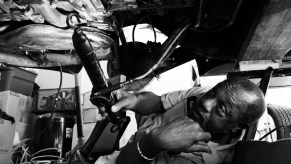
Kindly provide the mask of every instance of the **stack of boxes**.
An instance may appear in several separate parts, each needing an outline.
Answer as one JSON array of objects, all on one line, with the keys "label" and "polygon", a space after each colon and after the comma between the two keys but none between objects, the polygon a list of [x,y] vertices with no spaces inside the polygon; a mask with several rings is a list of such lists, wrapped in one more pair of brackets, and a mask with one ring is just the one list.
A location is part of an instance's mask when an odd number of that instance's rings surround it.
[{"label": "stack of boxes", "polygon": [[35,73],[18,68],[10,67],[6,67],[0,66],[0,107],[1,111],[14,118],[15,122],[14,123],[9,120],[4,119],[0,118],[0,164],[10,164],[12,154],[13,142],[16,144],[20,141],[24,139],[32,137],[33,114],[31,114],[33,97],[32,99],[32,94],[34,85],[34,81],[36,77]]}]

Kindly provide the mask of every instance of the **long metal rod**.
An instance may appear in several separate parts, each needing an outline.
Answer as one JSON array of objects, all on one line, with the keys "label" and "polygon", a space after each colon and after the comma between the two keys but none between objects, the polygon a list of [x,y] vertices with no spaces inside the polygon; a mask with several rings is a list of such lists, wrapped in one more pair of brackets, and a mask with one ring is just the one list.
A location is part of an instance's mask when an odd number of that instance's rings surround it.
[{"label": "long metal rod", "polygon": [[82,147],[80,150],[80,154],[82,155],[84,159],[91,162],[90,159],[90,154],[99,138],[108,124],[109,123],[108,119],[103,119],[105,120],[98,121],[95,126],[90,136],[86,142]]},{"label": "long metal rod", "polygon": [[268,87],[269,87],[270,80],[272,76],[274,69],[272,67],[268,67],[264,73],[264,74],[261,80],[260,85],[261,86],[259,86],[262,91],[264,94],[265,95],[266,95]]},{"label": "long metal rod", "polygon": [[75,89],[76,105],[76,109],[77,131],[78,138],[79,140],[83,140],[84,135],[83,134],[83,121],[82,117],[83,118],[81,105],[80,92],[80,80],[79,76],[81,75],[77,74],[75,76]]}]

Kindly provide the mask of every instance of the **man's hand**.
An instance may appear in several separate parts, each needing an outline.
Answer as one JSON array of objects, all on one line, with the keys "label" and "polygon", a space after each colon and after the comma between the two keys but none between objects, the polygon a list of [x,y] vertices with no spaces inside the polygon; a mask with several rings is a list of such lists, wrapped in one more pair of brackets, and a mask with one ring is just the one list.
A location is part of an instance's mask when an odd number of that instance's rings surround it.
[{"label": "man's hand", "polygon": [[121,109],[126,110],[126,109],[129,110],[135,111],[138,100],[136,95],[128,92],[122,89],[120,89],[113,92],[113,93],[117,99],[119,101],[111,107],[112,112],[117,112],[121,110]]},{"label": "man's hand", "polygon": [[[126,110],[131,110],[135,112],[135,107],[137,103],[137,97],[133,94],[126,91],[122,89],[118,90],[117,90],[111,93],[113,98],[114,96],[115,98],[116,103],[113,106],[112,105],[110,110],[113,112],[117,112],[121,110],[125,111]],[[99,111],[100,113],[103,117],[107,117],[108,116],[108,112],[107,114],[105,107],[99,107]]]},{"label": "man's hand", "polygon": [[[117,91],[111,93],[117,98],[117,102],[111,107],[112,112],[117,112],[121,110],[125,111],[126,110],[130,110],[140,115],[149,115],[155,113],[161,113],[165,111],[162,104],[160,96],[158,96],[151,92],[140,92],[142,93],[133,94],[122,89],[118,90],[115,90]],[[106,116],[105,109],[100,108],[100,112],[101,112],[103,116]]]},{"label": "man's hand", "polygon": [[[204,152],[211,153],[211,149],[207,146],[206,142],[211,139],[210,133],[204,132],[202,128],[195,122],[187,117],[181,117],[161,127],[156,128],[151,131],[148,136],[146,136],[140,140],[141,146],[143,146],[143,150],[148,153],[149,156],[154,156],[158,154],[162,150],[173,152]],[[157,149],[156,154],[151,154],[155,152],[148,152],[153,150],[153,146]]]}]

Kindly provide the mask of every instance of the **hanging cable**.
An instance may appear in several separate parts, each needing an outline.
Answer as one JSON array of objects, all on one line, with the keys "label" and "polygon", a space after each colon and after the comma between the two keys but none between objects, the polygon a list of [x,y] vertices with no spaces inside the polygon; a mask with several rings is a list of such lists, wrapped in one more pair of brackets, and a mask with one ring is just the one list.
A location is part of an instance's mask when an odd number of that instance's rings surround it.
[{"label": "hanging cable", "polygon": [[148,16],[149,24],[151,25],[154,35],[154,42],[156,43],[157,42],[157,38],[155,29],[151,21],[150,16]]},{"label": "hanging cable", "polygon": [[280,128],[284,128],[285,127],[291,126],[291,124],[287,124],[283,125],[276,127],[267,133],[262,137],[258,140],[262,140],[275,131]]},{"label": "hanging cable", "polygon": [[[63,77],[63,73],[61,64],[58,62],[59,67],[60,71],[60,81],[58,89],[56,95],[53,100],[52,102],[53,106],[52,104],[52,109],[51,114],[49,118],[50,122],[49,120],[50,123],[52,121],[56,106],[57,100],[57,99],[59,96],[60,91],[62,86]],[[46,129],[49,125],[50,124],[46,124],[45,126],[39,135],[36,136],[36,140],[42,136]]]},{"label": "hanging cable", "polygon": [[27,139],[23,139],[17,146],[12,149],[12,154],[18,149],[23,146],[24,146],[26,142],[32,140],[32,138],[25,138]]},{"label": "hanging cable", "polygon": [[57,150],[55,151],[60,152],[60,157],[61,155],[61,150],[58,148],[47,148],[40,150],[31,155],[33,158],[36,154],[46,151]]},{"label": "hanging cable", "polygon": [[132,32],[132,40],[135,47],[136,47],[135,40],[135,35],[134,37],[136,27],[140,22],[146,18],[150,19],[149,20],[149,22],[153,30],[154,34],[154,42],[156,42],[156,32],[154,26],[153,26],[151,21],[149,15],[146,16],[141,18],[134,26]]},{"label": "hanging cable", "polygon": [[57,160],[61,159],[61,157],[53,155],[40,155],[42,156],[38,156],[31,158],[31,162],[34,163],[32,162],[36,162],[36,159],[43,158],[56,158]]},{"label": "hanging cable", "polygon": [[63,77],[62,67],[60,63],[57,64],[59,64],[60,72],[60,81],[59,85],[55,98],[53,100],[53,107],[50,118],[50,120],[51,122],[55,111],[57,102],[59,95],[62,85]]}]

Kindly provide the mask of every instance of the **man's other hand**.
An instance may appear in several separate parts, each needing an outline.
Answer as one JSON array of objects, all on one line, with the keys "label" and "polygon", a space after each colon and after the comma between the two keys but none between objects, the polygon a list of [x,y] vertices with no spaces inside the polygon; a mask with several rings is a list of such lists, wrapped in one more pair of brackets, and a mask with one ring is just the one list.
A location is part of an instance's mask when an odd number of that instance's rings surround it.
[{"label": "man's other hand", "polygon": [[181,117],[161,127],[156,128],[152,130],[151,134],[153,138],[154,145],[163,150],[174,152],[204,152],[211,153],[211,149],[207,146],[207,142],[211,139],[211,137],[210,133],[206,132],[204,132],[200,125],[187,117]]}]

